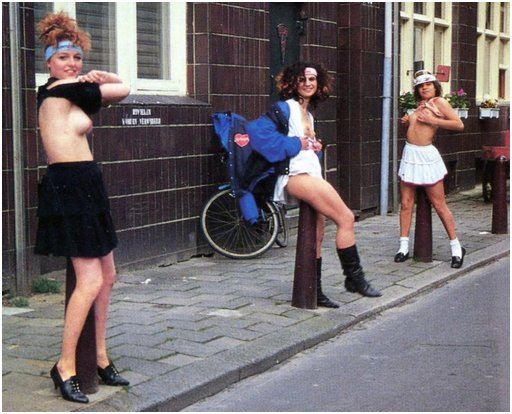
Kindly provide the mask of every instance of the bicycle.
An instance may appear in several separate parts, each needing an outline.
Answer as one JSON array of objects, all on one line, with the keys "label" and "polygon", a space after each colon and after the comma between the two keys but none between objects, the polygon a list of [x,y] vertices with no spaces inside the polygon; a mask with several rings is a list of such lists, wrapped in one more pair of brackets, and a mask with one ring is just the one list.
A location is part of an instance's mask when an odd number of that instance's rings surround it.
[{"label": "bicycle", "polygon": [[219,188],[219,192],[215,193],[206,203],[201,214],[201,227],[208,243],[215,251],[227,257],[235,259],[248,259],[258,257],[271,248],[274,243],[281,247],[286,247],[288,243],[288,231],[286,221],[286,211],[284,206],[269,200],[258,200],[259,214],[258,221],[252,225],[245,220],[240,210],[237,199],[229,184]]},{"label": "bicycle", "polygon": [[[270,199],[269,190],[262,190],[268,180],[275,176],[273,166],[263,160],[262,157],[253,152],[250,146],[250,139],[245,130],[246,119],[239,115],[229,112],[217,112],[213,117],[215,130],[226,152],[225,162],[227,166],[230,182],[219,187],[217,192],[207,201],[201,213],[201,228],[209,245],[217,252],[227,257],[235,259],[246,259],[258,257],[271,248],[274,243],[282,247],[286,247],[288,243],[288,231],[286,221],[286,211],[285,206],[274,202]],[[240,201],[245,195],[249,195],[253,203],[254,215],[253,220],[247,220],[247,211]]]}]

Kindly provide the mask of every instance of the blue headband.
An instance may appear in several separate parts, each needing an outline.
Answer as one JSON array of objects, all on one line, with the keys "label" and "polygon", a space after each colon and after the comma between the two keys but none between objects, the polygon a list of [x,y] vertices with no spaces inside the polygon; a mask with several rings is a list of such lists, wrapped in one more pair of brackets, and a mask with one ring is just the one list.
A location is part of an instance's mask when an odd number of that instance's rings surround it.
[{"label": "blue headband", "polygon": [[83,51],[81,47],[72,43],[71,41],[67,40],[63,40],[58,43],[57,47],[49,46],[46,48],[45,53],[45,59],[46,61],[50,59],[53,55],[59,52],[66,51],[71,51],[80,53],[81,56],[83,56]]}]

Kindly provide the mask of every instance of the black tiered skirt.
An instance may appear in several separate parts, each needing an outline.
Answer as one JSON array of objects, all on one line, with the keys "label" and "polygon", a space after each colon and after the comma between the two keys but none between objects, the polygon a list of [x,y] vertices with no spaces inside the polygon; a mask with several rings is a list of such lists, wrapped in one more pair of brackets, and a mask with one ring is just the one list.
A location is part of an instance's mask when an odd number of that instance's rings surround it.
[{"label": "black tiered skirt", "polygon": [[35,254],[71,257],[101,257],[106,255],[117,246],[117,239],[111,215],[108,197],[104,186],[102,173],[95,161],[84,161],[82,162],[58,163],[49,165],[46,174],[39,183],[38,192],[38,224],[35,249]]}]

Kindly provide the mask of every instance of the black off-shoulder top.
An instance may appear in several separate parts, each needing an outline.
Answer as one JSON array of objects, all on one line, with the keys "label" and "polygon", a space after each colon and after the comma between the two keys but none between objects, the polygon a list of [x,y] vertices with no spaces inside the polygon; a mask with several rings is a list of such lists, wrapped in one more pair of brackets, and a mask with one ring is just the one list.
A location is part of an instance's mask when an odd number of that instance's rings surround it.
[{"label": "black off-shoulder top", "polygon": [[48,82],[38,88],[37,101],[38,111],[45,98],[52,97],[63,98],[68,100],[82,109],[87,115],[91,115],[97,113],[101,108],[102,99],[99,84],[86,82],[84,83],[78,82],[58,85],[50,89],[47,88],[58,79],[54,78],[49,78]]}]

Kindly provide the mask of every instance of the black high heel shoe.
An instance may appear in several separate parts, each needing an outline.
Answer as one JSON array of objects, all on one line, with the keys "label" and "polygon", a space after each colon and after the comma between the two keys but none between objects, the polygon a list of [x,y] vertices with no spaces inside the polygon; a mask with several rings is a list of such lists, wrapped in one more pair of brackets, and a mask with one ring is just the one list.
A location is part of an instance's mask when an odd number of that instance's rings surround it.
[{"label": "black high heel shoe", "polygon": [[69,401],[80,403],[87,403],[90,401],[85,394],[80,391],[80,385],[77,376],[72,376],[67,381],[63,381],[57,368],[57,364],[56,363],[50,372],[50,375],[54,383],[55,389],[59,387],[63,398]]},{"label": "black high heel shoe", "polygon": [[109,361],[109,365],[107,367],[103,368],[98,367],[98,374],[101,379],[106,385],[115,386],[126,386],[130,384],[129,381],[120,376],[117,370],[112,361]]}]

